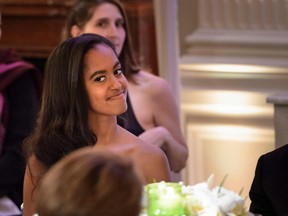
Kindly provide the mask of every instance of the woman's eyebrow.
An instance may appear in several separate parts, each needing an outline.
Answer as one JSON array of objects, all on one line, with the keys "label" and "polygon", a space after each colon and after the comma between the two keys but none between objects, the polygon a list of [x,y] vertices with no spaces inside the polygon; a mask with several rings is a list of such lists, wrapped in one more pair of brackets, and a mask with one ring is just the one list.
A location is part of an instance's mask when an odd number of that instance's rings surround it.
[{"label": "woman's eyebrow", "polygon": [[101,70],[93,72],[89,78],[89,80],[93,79],[94,77],[100,74],[104,74],[107,72],[104,70]]},{"label": "woman's eyebrow", "polygon": [[[94,77],[100,74],[105,74],[106,72],[106,70],[100,70],[93,72],[89,78],[89,80],[93,79]],[[118,61],[114,64],[113,69],[117,68],[119,65],[121,66],[120,62]]]}]

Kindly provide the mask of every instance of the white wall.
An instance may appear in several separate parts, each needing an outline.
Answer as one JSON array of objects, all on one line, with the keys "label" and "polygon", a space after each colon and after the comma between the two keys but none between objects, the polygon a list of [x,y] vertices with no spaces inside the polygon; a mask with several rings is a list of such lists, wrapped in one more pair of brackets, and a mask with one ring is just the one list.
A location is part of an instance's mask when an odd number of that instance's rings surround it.
[{"label": "white wall", "polygon": [[[248,195],[258,157],[262,154],[275,149],[275,137],[273,115],[273,105],[266,103],[266,97],[278,91],[288,90],[287,49],[288,41],[287,32],[288,26],[284,11],[284,1],[277,1],[280,5],[261,5],[264,1],[257,0],[251,1],[244,0],[238,1],[212,0],[155,0],[155,12],[158,25],[157,35],[159,46],[160,69],[166,71],[161,75],[168,79],[172,86],[179,91],[179,103],[184,134],[189,148],[190,155],[183,177],[185,182],[191,184],[206,180],[211,173],[215,174],[218,184],[227,173],[229,175],[225,185],[238,192],[244,186],[244,195]],[[179,33],[178,41],[174,41],[177,37],[174,32]],[[176,12],[178,19],[174,20],[169,18],[174,18]],[[242,19],[249,16],[250,19]],[[231,15],[230,11],[235,11]],[[237,7],[236,3],[241,5]]]}]

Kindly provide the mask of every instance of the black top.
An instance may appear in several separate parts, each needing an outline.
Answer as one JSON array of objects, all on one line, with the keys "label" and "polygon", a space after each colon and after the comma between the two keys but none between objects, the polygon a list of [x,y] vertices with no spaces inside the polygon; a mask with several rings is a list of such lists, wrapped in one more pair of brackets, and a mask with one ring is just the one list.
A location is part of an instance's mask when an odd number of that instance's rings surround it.
[{"label": "black top", "polygon": [[124,128],[131,132],[133,134],[137,136],[138,136],[144,132],[145,131],[141,126],[136,118],[135,114],[134,113],[132,105],[130,101],[129,94],[127,94],[127,108],[126,112],[120,115],[121,118],[124,118],[125,122],[125,124]]},{"label": "black top", "polygon": [[260,157],[257,164],[254,178],[249,194],[251,201],[250,212],[260,214],[263,216],[277,216],[275,215],[284,216],[288,216],[288,144],[285,145],[279,148]]}]

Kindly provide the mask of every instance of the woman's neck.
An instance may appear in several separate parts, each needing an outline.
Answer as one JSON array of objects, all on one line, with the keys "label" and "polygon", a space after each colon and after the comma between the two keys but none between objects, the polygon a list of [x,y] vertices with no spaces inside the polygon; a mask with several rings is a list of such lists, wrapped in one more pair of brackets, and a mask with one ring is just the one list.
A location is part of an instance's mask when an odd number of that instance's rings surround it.
[{"label": "woman's neck", "polygon": [[119,127],[117,124],[117,120],[116,116],[111,117],[105,116],[104,116],[100,118],[99,117],[95,118],[91,118],[89,119],[89,123],[90,127],[94,133],[97,137],[97,145],[109,145],[115,142],[116,139],[119,133]]}]

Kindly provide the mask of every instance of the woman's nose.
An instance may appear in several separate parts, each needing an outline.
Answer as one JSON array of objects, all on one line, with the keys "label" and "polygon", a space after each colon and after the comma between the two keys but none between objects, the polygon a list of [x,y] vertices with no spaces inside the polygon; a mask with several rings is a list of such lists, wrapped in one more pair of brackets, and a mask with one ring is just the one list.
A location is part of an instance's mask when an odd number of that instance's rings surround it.
[{"label": "woman's nose", "polygon": [[115,77],[113,77],[112,79],[111,77],[110,85],[111,89],[115,89],[119,90],[122,86],[121,82]]},{"label": "woman's nose", "polygon": [[118,36],[118,30],[116,25],[115,24],[111,24],[108,31],[108,37],[110,38],[114,38]]}]

